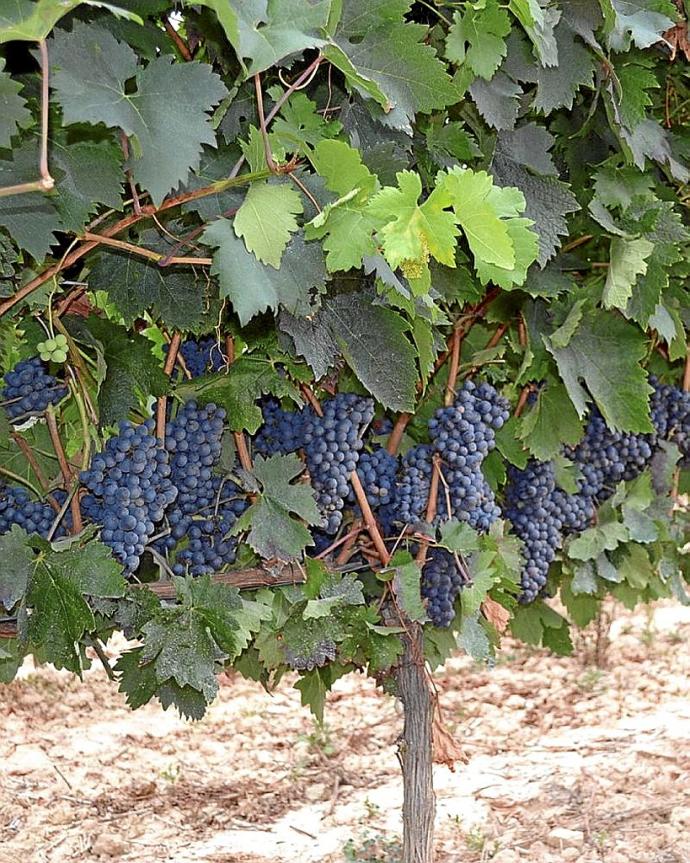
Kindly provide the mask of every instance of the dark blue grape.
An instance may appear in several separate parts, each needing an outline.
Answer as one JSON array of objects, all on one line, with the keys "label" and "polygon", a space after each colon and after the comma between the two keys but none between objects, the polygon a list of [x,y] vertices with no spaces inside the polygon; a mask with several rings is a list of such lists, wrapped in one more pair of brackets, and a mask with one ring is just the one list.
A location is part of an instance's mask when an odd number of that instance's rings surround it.
[{"label": "dark blue grape", "polygon": [[334,534],[342,522],[344,504],[350,493],[350,476],[357,466],[359,453],[363,445],[362,436],[373,417],[374,405],[372,400],[349,393],[340,393],[322,403],[323,417],[312,411],[304,411],[303,444],[312,485],[322,517],[321,528],[328,534]]},{"label": "dark blue grape", "polygon": [[46,371],[46,367],[39,357],[34,357],[18,362],[4,377],[5,386],[0,393],[0,401],[10,419],[22,421],[23,419],[43,413],[49,405],[56,404],[67,395],[67,388]]},{"label": "dark blue grape", "polygon": [[118,434],[108,440],[103,451],[93,456],[90,468],[81,474],[81,481],[91,493],[83,498],[81,505],[83,512],[102,526],[100,539],[112,549],[115,556],[129,573],[136,570],[149,538],[154,535],[157,523],[163,519],[165,510],[176,498],[177,490],[171,481],[168,453],[155,436],[153,419],[137,426],[121,421]]},{"label": "dark blue grape", "polygon": [[264,421],[253,440],[253,448],[255,452],[265,456],[270,456],[277,453],[284,454],[295,452],[303,447],[303,434],[305,414],[301,411],[285,411],[277,400],[271,398],[265,400],[262,409]]},{"label": "dark blue grape", "polygon": [[[17,525],[30,534],[38,534],[44,538],[46,538],[56,517],[56,513],[50,505],[34,498],[26,488],[19,486],[7,486],[0,484],[0,535],[9,531],[13,525]],[[59,528],[55,536],[59,536],[65,531]]]},{"label": "dark blue grape", "polygon": [[463,586],[464,581],[453,554],[444,549],[438,548],[430,548],[427,554],[427,558],[422,571],[421,590],[422,596],[427,602],[427,612],[433,624],[438,627],[448,627],[455,616],[454,602]]},{"label": "dark blue grape", "polygon": [[[192,378],[198,377],[210,371],[216,372],[222,370],[227,364],[216,337],[208,336],[199,339],[189,338],[184,341],[180,348],[180,353]],[[170,346],[166,344],[163,349],[167,355]]]}]

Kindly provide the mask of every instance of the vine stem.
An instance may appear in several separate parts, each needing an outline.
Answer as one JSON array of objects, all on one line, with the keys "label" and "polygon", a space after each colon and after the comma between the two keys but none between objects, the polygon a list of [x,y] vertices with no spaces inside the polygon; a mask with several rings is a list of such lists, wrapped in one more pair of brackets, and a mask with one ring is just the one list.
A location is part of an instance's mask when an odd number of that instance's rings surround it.
[{"label": "vine stem", "polygon": [[[168,348],[168,352],[165,360],[163,372],[169,378],[174,368],[181,343],[181,333],[175,332],[171,338]],[[165,429],[166,419],[167,395],[162,395],[157,399],[156,414],[156,435],[163,444],[165,441]]]},{"label": "vine stem", "polygon": [[515,418],[519,418],[524,410],[528,398],[531,391],[531,384],[527,384],[522,388],[514,413]]},{"label": "vine stem", "polygon": [[[244,470],[251,473],[253,470],[253,464],[246,438],[243,431],[232,431],[233,436],[239,460]],[[236,357],[236,353],[233,335],[227,334],[225,340],[225,350],[227,363],[226,374],[234,362]]]},{"label": "vine stem", "polygon": [[248,184],[256,180],[266,179],[272,175],[268,170],[256,172],[225,178],[207,186],[171,197],[157,207],[151,204],[141,207],[141,214],[130,214],[124,217],[99,234],[92,235],[100,239],[76,241],[79,245],[70,253],[66,255],[56,264],[49,267],[18,290],[9,298],[0,304],[0,318],[44,283],[72,265],[98,246],[106,238],[110,238],[146,218],[185,203],[225,191],[230,188]]},{"label": "vine stem", "polygon": [[166,32],[177,48],[180,54],[185,61],[191,61],[193,58],[192,52],[186,43],[174,27],[169,19],[168,15],[162,15],[162,21]]},{"label": "vine stem", "polygon": [[137,255],[153,261],[160,265],[162,260],[166,259],[168,265],[180,264],[181,265],[190,265],[211,266],[213,262],[213,258],[191,257],[175,257],[167,256],[144,247],[89,232],[85,232],[83,236],[84,240],[91,241]]},{"label": "vine stem", "polygon": [[455,390],[459,371],[462,342],[464,337],[464,333],[461,334],[460,330],[456,329],[453,335],[450,353],[451,358],[448,378],[445,390],[444,403],[447,407],[452,405],[456,394]]},{"label": "vine stem", "polygon": [[267,130],[267,122],[265,117],[260,73],[254,74],[254,80],[260,131],[263,143],[266,162],[272,173],[276,173],[278,167],[274,161]]},{"label": "vine stem", "polygon": [[[46,421],[52,444],[55,451],[68,494],[74,482],[74,476],[67,460],[60,436],[54,411],[50,404],[46,411]],[[75,535],[81,532],[83,527],[78,494],[73,493],[71,499],[70,504],[72,516],[72,534]]]},{"label": "vine stem", "polygon": [[60,509],[60,505],[52,495],[48,494],[49,486],[47,479],[34,454],[31,448],[18,432],[12,432],[11,436],[27,460],[37,479],[42,490],[46,495],[48,502],[57,514]]},{"label": "vine stem", "polygon": [[323,417],[323,410],[319,401],[309,386],[304,383],[300,385],[300,389],[303,395],[319,417]]},{"label": "vine stem", "polygon": [[[425,520],[430,526],[436,518],[439,487],[441,474],[440,465],[440,457],[437,452],[433,457],[432,468],[432,472],[425,516]],[[416,562],[421,569],[425,565],[430,539],[426,536],[420,540],[420,547],[416,556]]]},{"label": "vine stem", "polygon": [[356,470],[353,470],[350,476],[352,487],[362,512],[364,522],[371,538],[380,560],[384,567],[390,562],[391,556],[384,542],[367,498],[366,494]]}]

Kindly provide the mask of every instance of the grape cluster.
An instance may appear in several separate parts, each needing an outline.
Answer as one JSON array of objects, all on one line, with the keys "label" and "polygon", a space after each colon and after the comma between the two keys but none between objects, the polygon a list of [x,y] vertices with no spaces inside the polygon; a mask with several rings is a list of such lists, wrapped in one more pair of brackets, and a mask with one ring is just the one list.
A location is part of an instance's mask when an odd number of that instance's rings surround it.
[{"label": "grape cluster", "polygon": [[350,393],[340,393],[322,404],[323,417],[310,410],[305,412],[303,432],[303,446],[316,500],[322,515],[321,528],[328,534],[335,534],[342,521],[344,504],[350,493],[350,476],[357,466],[359,453],[363,445],[362,437],[373,416],[374,406],[372,400]]},{"label": "grape cluster", "polygon": [[475,529],[485,532],[501,514],[492,491],[484,477],[481,468],[482,462],[495,445],[495,433],[509,418],[509,405],[488,382],[477,385],[467,380],[458,393],[453,405],[438,409],[428,423],[432,444],[413,447],[404,458],[397,490],[398,519],[404,523],[414,524],[424,518],[430,489],[434,453],[439,457],[443,479],[436,502],[436,520],[441,522],[453,517],[467,522]]},{"label": "grape cluster", "polygon": [[651,378],[650,382],[654,388],[650,401],[651,418],[655,431],[654,439],[656,443],[661,439],[668,440],[677,445],[686,465],[690,455],[690,393],[673,386],[660,384],[655,378]]},{"label": "grape cluster", "polygon": [[39,356],[19,361],[4,377],[5,385],[0,394],[0,402],[11,420],[20,420],[43,413],[49,405],[57,403],[67,395],[67,388],[52,375],[48,373]]},{"label": "grape cluster", "polygon": [[512,522],[514,533],[523,540],[525,563],[522,571],[520,602],[527,603],[533,601],[546,584],[549,568],[562,541],[562,522],[558,515],[553,496],[556,489],[553,463],[531,460],[522,471],[511,466],[508,473],[509,481],[506,487],[506,498],[505,515]]},{"label": "grape cluster", "polygon": [[277,453],[284,454],[295,452],[303,446],[304,411],[285,411],[277,400],[271,398],[265,400],[262,406],[262,411],[264,422],[257,432],[253,440],[253,450],[261,455],[270,456]]},{"label": "grape cluster", "polygon": [[170,552],[184,539],[188,541],[186,546],[177,551],[172,570],[177,574],[189,573],[196,575],[217,570],[225,564],[235,562],[236,540],[228,535],[238,516],[246,507],[246,501],[234,483],[213,474],[213,467],[220,457],[225,411],[212,403],[201,408],[195,401],[189,401],[180,410],[174,420],[168,422],[166,429],[166,448],[170,457],[171,479],[178,491],[175,505],[167,513],[170,534],[160,540],[159,547]]},{"label": "grape cluster", "polygon": [[566,453],[581,469],[583,477],[582,492],[600,502],[612,495],[618,482],[635,478],[642,472],[653,456],[652,441],[649,436],[645,435],[614,431],[608,428],[601,414],[595,409],[590,416],[583,439],[576,447],[567,449]]},{"label": "grape cluster", "polygon": [[438,627],[448,627],[455,616],[454,606],[455,600],[463,585],[464,581],[453,554],[442,548],[431,548],[427,554],[427,558],[422,571],[421,590],[423,598],[427,600],[427,612],[432,623]]},{"label": "grape cluster", "polygon": [[[189,338],[184,341],[180,348],[180,353],[192,378],[199,377],[209,371],[216,372],[222,370],[227,363],[218,343],[217,339],[211,336],[198,339]],[[168,353],[169,345],[165,344],[163,348],[164,352]]]},{"label": "grape cluster", "polygon": [[156,523],[163,519],[165,509],[176,499],[177,491],[170,478],[171,471],[166,450],[152,433],[154,429],[154,420],[149,420],[137,427],[128,422],[120,422],[118,434],[108,440],[102,453],[94,455],[89,469],[81,473],[81,481],[90,490],[92,497],[87,495],[82,504],[85,513],[102,525],[101,540],[112,549],[115,557],[132,573],[138,566],[148,540],[154,535]]},{"label": "grape cluster", "polygon": [[[36,533],[46,538],[55,519],[56,514],[48,504],[33,498],[25,487],[17,486],[8,486],[0,485],[0,535],[9,531],[13,525],[17,525],[30,534]],[[57,531],[55,535],[60,535],[61,531]]]}]

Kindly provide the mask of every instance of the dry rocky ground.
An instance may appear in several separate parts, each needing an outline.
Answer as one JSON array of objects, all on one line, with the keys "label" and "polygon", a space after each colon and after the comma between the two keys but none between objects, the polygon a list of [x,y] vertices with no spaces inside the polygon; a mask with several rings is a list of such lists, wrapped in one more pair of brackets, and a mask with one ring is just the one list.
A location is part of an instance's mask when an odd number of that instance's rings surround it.
[{"label": "dry rocky ground", "polygon": [[[402,720],[396,704],[363,678],[340,681],[329,699],[326,729],[317,730],[287,682],[272,696],[241,678],[225,680],[220,697],[201,723],[187,724],[153,706],[131,713],[100,669],[88,674],[84,684],[52,669],[24,669],[20,680],[0,690],[0,863],[66,863],[72,861],[136,863],[395,863],[399,860],[400,790],[395,744]],[[560,659],[506,642],[495,668],[478,667],[466,658],[455,659],[437,677],[445,718],[470,759],[453,772],[439,765],[434,776],[438,795],[437,842],[439,863],[596,863],[690,863],[690,610],[661,604],[651,617],[621,613],[614,624],[607,671],[585,666],[578,658]]]}]

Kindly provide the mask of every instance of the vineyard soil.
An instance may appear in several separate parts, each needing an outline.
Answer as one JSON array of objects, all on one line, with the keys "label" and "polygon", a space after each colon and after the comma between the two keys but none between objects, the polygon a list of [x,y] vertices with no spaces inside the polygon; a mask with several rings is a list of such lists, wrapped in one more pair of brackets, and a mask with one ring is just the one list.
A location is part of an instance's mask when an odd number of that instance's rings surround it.
[{"label": "vineyard soil", "polygon": [[[401,791],[394,744],[402,722],[393,701],[378,694],[369,679],[340,680],[329,697],[326,731],[318,732],[299,703],[299,696],[286,685],[268,700],[260,687],[238,678],[224,680],[220,697],[200,724],[187,724],[153,706],[131,713],[98,668],[88,674],[85,684],[49,669],[25,670],[18,681],[0,690],[3,735],[0,740],[0,863],[90,861],[204,863],[396,863]],[[576,657],[560,659],[508,643],[494,671],[473,666],[467,658],[453,659],[437,678],[445,715],[470,760],[454,772],[436,767],[438,863],[561,863],[688,863],[690,854],[690,610],[660,604],[652,617],[620,613],[614,622],[609,671],[583,666]]]}]

